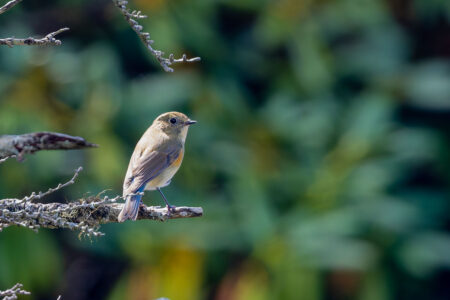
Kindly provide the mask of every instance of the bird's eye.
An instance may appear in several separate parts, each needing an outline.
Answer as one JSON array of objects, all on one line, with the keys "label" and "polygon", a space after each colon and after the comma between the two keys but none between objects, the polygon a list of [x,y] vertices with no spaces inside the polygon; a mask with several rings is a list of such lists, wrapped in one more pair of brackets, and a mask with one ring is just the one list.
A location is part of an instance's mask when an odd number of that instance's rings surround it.
[{"label": "bird's eye", "polygon": [[177,122],[176,118],[172,118],[168,121],[170,121],[170,123],[175,124]]}]

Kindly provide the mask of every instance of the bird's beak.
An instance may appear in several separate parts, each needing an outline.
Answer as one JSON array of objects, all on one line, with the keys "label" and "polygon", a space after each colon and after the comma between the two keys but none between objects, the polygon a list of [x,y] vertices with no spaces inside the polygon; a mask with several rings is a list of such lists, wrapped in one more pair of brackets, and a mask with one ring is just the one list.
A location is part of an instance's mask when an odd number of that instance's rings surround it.
[{"label": "bird's beak", "polygon": [[189,120],[185,122],[185,125],[191,125],[197,123],[197,121],[193,120]]}]

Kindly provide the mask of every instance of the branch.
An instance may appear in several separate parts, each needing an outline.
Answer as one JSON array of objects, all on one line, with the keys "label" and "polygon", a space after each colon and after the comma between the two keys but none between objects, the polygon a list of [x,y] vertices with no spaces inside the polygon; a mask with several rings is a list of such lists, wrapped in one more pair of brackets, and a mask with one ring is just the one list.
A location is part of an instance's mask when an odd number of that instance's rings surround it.
[{"label": "branch", "polygon": [[0,159],[0,164],[4,162],[10,158],[13,158],[17,156],[15,155],[12,155],[8,156],[4,158]]},{"label": "branch", "polygon": [[19,283],[18,283],[9,289],[4,291],[0,291],[0,299],[5,300],[11,300],[18,299],[17,295],[30,295],[31,293],[25,290],[22,290],[23,285]]},{"label": "branch", "polygon": [[150,34],[146,32],[142,32],[143,28],[135,19],[140,19],[147,18],[147,16],[142,14],[140,11],[130,11],[127,7],[128,1],[122,0],[113,0],[114,4],[120,11],[126,20],[139,37],[146,47],[159,62],[160,64],[166,72],[173,72],[173,70],[170,66],[175,63],[186,62],[190,63],[200,61],[201,59],[200,57],[196,57],[188,59],[185,53],[182,57],[183,58],[175,59],[173,54],[170,54],[168,58],[163,57],[164,52],[154,49],[151,45],[155,42],[150,39]]},{"label": "branch", "polygon": [[32,133],[20,135],[6,135],[0,136],[0,163],[4,161],[15,154],[20,162],[25,154],[31,154],[37,151],[44,150],[64,150],[79,149],[93,147],[97,147],[97,145],[88,142],[82,138],[59,133],[49,132],[35,132],[37,133]]},{"label": "branch", "polygon": [[23,39],[19,38],[8,38],[0,39],[0,45],[6,45],[10,47],[17,46],[21,46],[26,45],[30,46],[35,45],[39,46],[50,45],[61,45],[61,41],[55,38],[56,35],[69,30],[69,28],[65,27],[67,28],[62,28],[54,32],[48,34],[43,38],[39,39],[31,37]]},{"label": "branch", "polygon": [[[80,235],[95,236],[100,236],[105,235],[99,231],[100,224],[113,223],[118,223],[118,216],[124,204],[120,203],[114,203],[119,199],[123,199],[122,195],[113,198],[93,196],[86,198],[80,199],[75,202],[67,203],[50,203],[46,204],[29,202],[16,199],[6,199],[0,200],[0,231],[4,228],[14,225],[25,227],[36,231],[40,228],[49,228],[51,229],[62,228],[80,231]],[[156,220],[165,221],[169,219],[185,218],[189,218],[202,216],[203,212],[202,207],[177,207],[169,211],[166,207],[140,205],[138,220]]]},{"label": "branch", "polygon": [[[16,38],[12,37],[8,38],[0,39],[0,45],[6,45],[12,48],[14,46],[22,46],[26,45],[31,46],[57,45],[61,45],[61,41],[55,38],[55,36],[61,33],[69,30],[69,28],[65,27],[67,28],[62,28],[54,32],[49,33],[43,38],[39,39],[31,37],[23,39],[24,38]],[[10,9],[22,1],[23,0],[11,0],[1,7],[0,8],[0,14],[2,14]]]},{"label": "branch", "polygon": [[7,2],[4,6],[0,7],[0,14],[2,14],[10,9],[22,1],[23,0],[10,0],[12,1]]},{"label": "branch", "polygon": [[[100,197],[100,195],[83,198],[71,203],[50,203],[46,204],[30,202],[35,199],[39,199],[64,187],[74,182],[82,168],[80,167],[76,171],[71,180],[64,184],[60,184],[55,188],[51,188],[46,193],[33,194],[22,199],[6,199],[0,200],[0,231],[5,228],[13,225],[25,227],[36,231],[40,228],[48,228],[52,229],[63,228],[80,231],[80,235],[86,235],[90,237],[104,235],[99,230],[100,224],[113,223],[118,223],[118,216],[124,204],[115,203],[120,199],[124,199],[123,195],[112,198],[107,197],[109,196]],[[169,219],[197,217],[202,216],[203,212],[202,207],[177,207],[169,211],[166,207],[148,207],[142,204],[139,209],[138,219],[157,220],[164,221]]]}]

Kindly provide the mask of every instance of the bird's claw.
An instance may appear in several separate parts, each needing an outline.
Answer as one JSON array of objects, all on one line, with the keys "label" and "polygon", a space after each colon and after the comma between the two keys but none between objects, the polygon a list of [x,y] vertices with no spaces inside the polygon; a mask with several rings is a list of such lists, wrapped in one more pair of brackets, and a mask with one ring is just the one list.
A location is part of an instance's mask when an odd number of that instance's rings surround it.
[{"label": "bird's claw", "polygon": [[176,208],[176,206],[172,205],[168,205],[170,204],[166,205],[166,207],[169,213],[174,213]]}]

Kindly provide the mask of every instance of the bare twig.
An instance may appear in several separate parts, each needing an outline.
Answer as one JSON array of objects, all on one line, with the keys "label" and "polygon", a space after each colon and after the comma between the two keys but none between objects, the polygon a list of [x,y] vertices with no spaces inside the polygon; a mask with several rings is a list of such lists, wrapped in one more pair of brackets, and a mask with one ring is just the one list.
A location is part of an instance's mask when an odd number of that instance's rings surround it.
[{"label": "bare twig", "polygon": [[0,164],[11,158],[13,158],[17,156],[15,155],[9,155],[11,156],[7,156],[1,159],[0,160]]},{"label": "bare twig", "polygon": [[61,45],[61,41],[55,38],[56,35],[69,30],[69,28],[65,27],[67,28],[62,28],[54,32],[48,34],[43,38],[40,39],[31,37],[23,39],[24,38],[14,38],[12,37],[8,38],[0,39],[0,45],[6,45],[10,47],[28,45],[28,46],[35,45],[39,46],[50,45]]},{"label": "bare twig", "polygon": [[2,14],[7,11],[13,7],[17,4],[21,2],[23,0],[11,0],[1,7],[0,8],[0,14]]},{"label": "bare twig", "polygon": [[[65,27],[67,28],[62,28],[54,32],[49,33],[45,37],[40,39],[31,37],[27,38],[16,38],[12,37],[0,39],[0,45],[5,45],[10,47],[17,46],[22,46],[26,45],[31,46],[57,45],[61,45],[61,41],[55,38],[55,36],[61,33],[69,30],[69,28]],[[1,7],[0,8],[0,14],[2,14],[10,9],[22,1],[23,0],[11,0]]]},{"label": "bare twig", "polygon": [[[39,199],[68,185],[73,183],[81,170],[81,167],[76,170],[74,175],[71,180],[63,184],[59,184],[56,188],[51,188],[46,193],[33,194],[22,199],[6,199],[0,200],[0,231],[4,228],[14,225],[26,227],[36,231],[40,228],[65,228],[73,230],[79,230],[81,234],[89,236],[100,236],[104,234],[99,231],[100,224],[113,223],[118,222],[118,216],[124,204],[115,203],[124,196],[117,196],[113,198],[96,196],[87,197],[70,203],[50,203],[46,204],[38,203],[32,203],[30,200]],[[148,207],[142,204],[139,210],[138,219],[144,219],[165,221],[169,219],[184,218],[188,218],[202,216],[203,212],[202,207],[177,207],[169,211],[166,207]]]},{"label": "bare twig", "polygon": [[18,283],[9,289],[4,291],[0,291],[0,299],[5,300],[11,300],[18,299],[17,295],[30,295],[31,293],[27,291],[22,289],[23,285],[19,283]]},{"label": "bare twig", "polygon": [[40,192],[37,194],[33,192],[30,196],[27,196],[21,199],[21,201],[30,201],[42,199],[44,197],[69,185],[74,184],[76,179],[83,168],[79,166],[79,168],[75,170],[75,172],[73,176],[70,180],[63,184],[59,183],[57,187],[53,188],[49,188],[45,193]]},{"label": "bare twig", "polygon": [[189,63],[199,61],[202,59],[200,57],[196,57],[188,59],[185,53],[182,57],[183,58],[175,59],[173,54],[170,54],[168,58],[163,57],[164,52],[154,49],[151,45],[155,42],[150,38],[150,34],[146,32],[142,32],[143,28],[135,19],[142,19],[147,17],[146,15],[142,15],[141,11],[130,11],[127,7],[128,1],[122,0],[113,0],[115,6],[119,9],[126,20],[139,37],[146,47],[159,62],[160,64],[166,72],[173,72],[173,68],[169,67],[174,63],[187,62]]},{"label": "bare twig", "polygon": [[42,150],[62,150],[79,149],[93,147],[97,147],[97,145],[88,142],[82,138],[59,133],[49,132],[35,132],[37,133],[32,133],[20,135],[6,135],[0,136],[0,159],[4,159],[16,154],[18,161],[22,160],[24,155],[36,152]]}]

